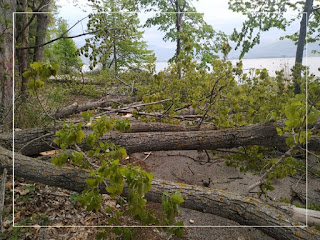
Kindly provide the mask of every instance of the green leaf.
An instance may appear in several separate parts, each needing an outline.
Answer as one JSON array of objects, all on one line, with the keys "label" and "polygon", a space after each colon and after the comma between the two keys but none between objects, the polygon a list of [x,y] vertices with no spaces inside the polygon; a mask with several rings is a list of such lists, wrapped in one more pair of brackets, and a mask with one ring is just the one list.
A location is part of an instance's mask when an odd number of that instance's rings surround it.
[{"label": "green leaf", "polygon": [[89,179],[91,178],[85,180],[85,182],[86,182],[88,186],[92,188],[97,186],[97,182],[96,179]]},{"label": "green leaf", "polygon": [[85,136],[84,132],[81,130],[79,130],[76,135],[76,141],[75,139],[76,143],[81,143]]},{"label": "green leaf", "polygon": [[146,173],[146,175],[148,178],[149,182],[151,182],[154,176],[152,173]]},{"label": "green leaf", "polygon": [[38,74],[37,73],[33,71],[27,71],[23,73],[23,77],[27,79],[34,77]]},{"label": "green leaf", "polygon": [[277,132],[279,136],[282,136],[283,134],[283,132],[280,128],[276,127]]},{"label": "green leaf", "polygon": [[54,76],[56,76],[59,70],[60,66],[59,64],[51,63],[51,71],[52,69],[51,74]]},{"label": "green leaf", "polygon": [[184,202],[184,199],[182,197],[180,192],[174,192],[176,193],[172,194],[171,198],[172,202],[177,203],[175,204],[180,204]]},{"label": "green leaf", "polygon": [[31,68],[38,72],[39,72],[40,68],[44,66],[43,65],[41,62],[35,62],[31,64],[30,63]]}]

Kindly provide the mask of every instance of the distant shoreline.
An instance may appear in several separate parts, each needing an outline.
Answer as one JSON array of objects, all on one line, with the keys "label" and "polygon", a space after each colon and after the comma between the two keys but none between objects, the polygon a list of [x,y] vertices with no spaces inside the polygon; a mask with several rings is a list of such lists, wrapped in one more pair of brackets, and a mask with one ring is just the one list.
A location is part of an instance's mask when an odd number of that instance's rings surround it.
[{"label": "distant shoreline", "polygon": [[[295,56],[283,56],[279,57],[279,56],[274,57],[270,56],[271,57],[267,56],[269,57],[257,57],[251,58],[253,57],[247,58],[245,57],[241,59],[273,59],[277,58],[277,59],[281,58],[279,59],[291,58],[295,58]],[[315,55],[317,56],[304,56],[304,58],[320,58],[320,55]],[[230,60],[240,60],[237,58],[229,58],[231,59],[227,59]]]}]

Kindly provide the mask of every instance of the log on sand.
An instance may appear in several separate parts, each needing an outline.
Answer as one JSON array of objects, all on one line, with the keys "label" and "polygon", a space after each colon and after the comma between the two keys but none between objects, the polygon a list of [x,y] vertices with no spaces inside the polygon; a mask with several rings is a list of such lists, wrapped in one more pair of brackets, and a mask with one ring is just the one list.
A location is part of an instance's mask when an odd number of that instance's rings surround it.
[{"label": "log on sand", "polygon": [[[163,191],[167,191],[171,193],[180,191],[185,201],[182,205],[182,207],[213,214],[236,221],[242,225],[255,226],[267,234],[276,239],[292,240],[297,239],[320,239],[320,233],[312,229],[301,227],[294,227],[304,225],[304,222],[298,222],[293,218],[297,213],[292,205],[272,203],[267,203],[251,197],[245,197],[226,191],[214,190],[202,187],[160,180],[152,180],[153,187],[146,196],[148,200],[160,203]],[[89,171],[65,167],[59,168],[50,163],[34,159],[17,153],[14,154],[14,172],[16,177],[22,177],[29,180],[74,191],[81,192],[86,186],[85,179],[90,177]],[[12,171],[12,152],[4,148],[0,147],[0,170],[7,168],[10,174]],[[106,193],[105,189],[101,186],[101,192]],[[128,194],[127,188],[125,188],[124,195]],[[275,227],[260,227],[258,226],[277,226]],[[306,212],[302,211],[299,216]],[[319,221],[319,215],[315,214],[315,218],[318,216]]]},{"label": "log on sand", "polygon": [[[241,146],[258,145],[272,147],[276,147],[280,149],[286,149],[285,136],[278,136],[275,123],[269,123],[267,124],[259,124],[231,129],[200,131],[170,132],[152,132],[130,133],[108,133],[99,139],[101,141],[111,141],[124,147],[129,153],[149,151],[184,150],[213,150],[221,148],[232,148]],[[40,152],[54,149],[51,145],[54,138],[54,134],[46,135],[46,130],[33,129],[15,132],[15,152],[23,148],[22,154],[30,156],[36,155]],[[12,134],[0,134],[0,144],[8,149],[12,149]],[[311,151],[320,151],[320,136],[312,136],[307,147]],[[25,147],[27,143],[29,147]]]},{"label": "log on sand", "polygon": [[[53,127],[39,128],[28,129],[20,131],[15,131],[15,147],[16,151],[20,151],[22,149],[21,153],[25,155],[35,155],[40,152],[52,149],[51,143],[55,132],[61,128],[61,126],[57,126]],[[147,132],[175,132],[190,131],[207,130],[211,130],[215,128],[214,126],[210,125],[202,125],[199,129],[198,127],[178,125],[172,124],[153,122],[148,122],[130,121],[131,127],[128,132],[132,133]],[[0,145],[5,147],[8,149],[12,149],[12,142],[13,138],[12,133],[6,133],[0,134]],[[90,131],[91,127],[84,126],[83,129],[86,132]]]}]

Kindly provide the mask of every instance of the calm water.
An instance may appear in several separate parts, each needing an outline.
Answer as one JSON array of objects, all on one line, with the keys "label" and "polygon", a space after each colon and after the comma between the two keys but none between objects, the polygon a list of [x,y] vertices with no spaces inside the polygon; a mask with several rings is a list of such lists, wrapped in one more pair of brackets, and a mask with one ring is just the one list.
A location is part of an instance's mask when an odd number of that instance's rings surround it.
[{"label": "calm water", "polygon": [[[265,68],[269,70],[270,77],[271,76],[275,76],[275,71],[278,71],[283,69],[285,70],[285,74],[289,75],[290,73],[290,69],[293,67],[295,60],[294,58],[260,58],[258,59],[243,59],[243,67],[244,71],[249,71],[249,69],[260,69]],[[319,67],[320,69],[320,57],[308,57],[307,59],[305,58],[303,63],[304,65],[309,66],[309,72],[315,74],[315,75],[320,77],[320,73],[318,69]],[[168,66],[167,62],[157,62],[156,65],[156,71],[158,72],[162,70]],[[235,66],[235,63],[239,61],[237,60],[231,60],[231,61]]]}]

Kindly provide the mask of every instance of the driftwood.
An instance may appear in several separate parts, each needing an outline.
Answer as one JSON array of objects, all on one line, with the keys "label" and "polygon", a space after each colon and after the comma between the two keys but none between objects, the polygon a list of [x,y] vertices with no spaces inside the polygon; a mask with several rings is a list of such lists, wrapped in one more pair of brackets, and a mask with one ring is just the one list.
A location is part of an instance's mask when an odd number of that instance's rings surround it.
[{"label": "driftwood", "polygon": [[62,109],[55,113],[55,117],[56,119],[63,118],[67,117],[73,114],[89,110],[90,109],[107,107],[110,106],[115,103],[129,103],[135,101],[134,97],[129,98],[125,97],[121,98],[119,97],[117,98],[105,99],[101,99],[97,101],[87,102],[83,104],[74,103]]},{"label": "driftwood", "polygon": [[[296,210],[292,205],[265,202],[251,197],[245,197],[226,191],[214,190],[202,187],[160,180],[152,180],[153,188],[147,193],[146,198],[151,201],[160,202],[163,191],[173,192],[180,191],[185,201],[182,205],[182,207],[213,214],[236,221],[242,225],[255,226],[267,234],[277,239],[293,240],[294,239],[320,239],[320,234],[316,231],[308,228],[294,227],[304,225],[304,217],[305,211]],[[59,168],[50,163],[33,159],[17,153],[15,153],[14,160],[14,166],[15,176],[42,183],[49,185],[80,192],[86,187],[85,180],[91,175],[85,170],[65,167]],[[0,169],[7,168],[10,174],[12,171],[12,152],[0,147]],[[318,223],[319,217],[319,212],[313,210],[310,215],[312,218],[310,222]],[[101,187],[101,192],[106,193],[105,188]],[[125,187],[124,196],[128,195]],[[277,226],[275,227],[259,227],[260,226]],[[301,222],[296,221],[296,218],[301,220]]]},{"label": "driftwood", "polygon": [[[137,152],[152,151],[181,150],[210,150],[231,148],[250,145],[259,145],[272,147],[276,147],[280,149],[287,149],[285,141],[286,137],[277,135],[275,122],[266,124],[259,124],[232,129],[201,131],[171,132],[153,132],[131,133],[109,133],[98,139],[101,141],[111,141],[117,144],[124,146],[129,153]],[[51,145],[54,138],[53,134],[49,136],[40,137],[49,132],[37,129],[15,132],[15,151],[18,151],[28,143],[28,148],[25,147],[21,153],[29,156],[36,155],[40,152],[55,149]],[[0,134],[0,145],[5,147],[10,150],[12,146],[12,134]],[[312,136],[307,147],[311,151],[320,151],[320,136]]]}]

